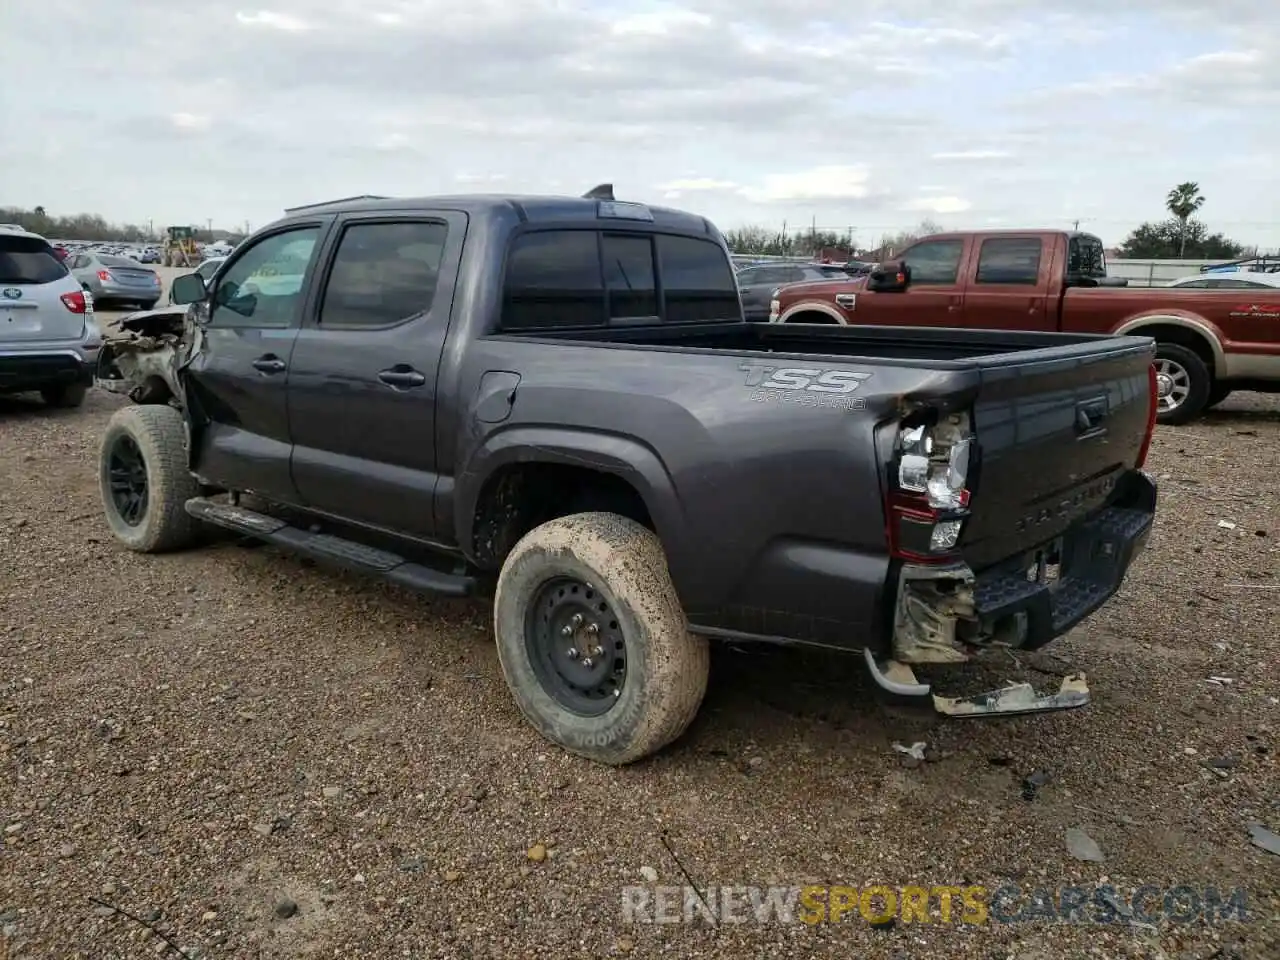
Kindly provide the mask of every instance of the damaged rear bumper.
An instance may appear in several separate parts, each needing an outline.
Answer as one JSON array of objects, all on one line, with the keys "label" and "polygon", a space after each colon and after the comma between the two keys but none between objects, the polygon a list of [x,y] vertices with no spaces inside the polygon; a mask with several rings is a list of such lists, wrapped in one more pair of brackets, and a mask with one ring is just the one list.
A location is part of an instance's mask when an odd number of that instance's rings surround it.
[{"label": "damaged rear bumper", "polygon": [[976,697],[944,698],[916,679],[912,664],[955,664],[969,662],[994,649],[1037,650],[1083,621],[1117,592],[1129,568],[1148,543],[1154,517],[1156,486],[1147,476],[1135,473],[1121,502],[1105,508],[1071,526],[1061,536],[977,574],[962,564],[944,567],[906,565],[901,569],[890,657],[881,658],[868,648],[865,660],[879,687],[897,698],[929,702],[937,712],[952,717],[1035,713],[1076,708],[1089,703],[1089,690],[1083,675],[1068,676],[1056,693],[1039,695],[1027,683],[1015,684]]}]

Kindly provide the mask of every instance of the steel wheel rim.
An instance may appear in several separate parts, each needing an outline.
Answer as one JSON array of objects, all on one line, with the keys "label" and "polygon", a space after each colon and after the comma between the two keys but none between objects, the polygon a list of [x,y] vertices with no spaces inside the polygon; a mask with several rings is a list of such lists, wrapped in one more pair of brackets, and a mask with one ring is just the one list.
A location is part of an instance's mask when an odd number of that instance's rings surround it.
[{"label": "steel wheel rim", "polygon": [[616,615],[605,597],[590,584],[572,577],[555,577],[543,584],[536,592],[526,618],[526,649],[535,674],[545,692],[566,709],[581,716],[596,717],[607,713],[620,699],[627,673],[627,654],[625,640]]},{"label": "steel wheel rim", "polygon": [[1155,362],[1159,411],[1167,412],[1178,408],[1189,396],[1191,389],[1191,381],[1189,373],[1181,364],[1166,358],[1160,358]]},{"label": "steel wheel rim", "polygon": [[113,506],[122,521],[129,526],[136,527],[141,523],[146,513],[149,492],[145,460],[137,443],[130,435],[120,435],[113,443],[107,460],[108,483]]}]

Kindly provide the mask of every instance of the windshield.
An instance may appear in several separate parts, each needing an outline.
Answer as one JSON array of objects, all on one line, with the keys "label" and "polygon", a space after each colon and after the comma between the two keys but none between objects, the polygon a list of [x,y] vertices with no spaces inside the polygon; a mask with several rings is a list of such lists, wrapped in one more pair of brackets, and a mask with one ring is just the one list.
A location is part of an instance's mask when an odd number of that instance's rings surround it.
[{"label": "windshield", "polygon": [[17,284],[43,284],[53,282],[67,275],[67,270],[58,259],[47,242],[35,237],[0,236],[0,283]]},{"label": "windshield", "polygon": [[140,266],[136,260],[124,257],[108,255],[101,255],[97,258],[106,266],[123,267],[135,267]]}]

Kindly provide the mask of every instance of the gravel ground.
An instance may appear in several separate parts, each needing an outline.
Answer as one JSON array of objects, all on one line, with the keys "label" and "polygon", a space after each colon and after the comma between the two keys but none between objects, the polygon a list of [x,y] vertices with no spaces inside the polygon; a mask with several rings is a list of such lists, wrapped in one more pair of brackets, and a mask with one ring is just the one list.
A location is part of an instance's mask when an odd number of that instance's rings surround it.
[{"label": "gravel ground", "polygon": [[[120,399],[95,391],[81,411],[46,411],[37,400],[0,400],[0,957],[134,958],[168,952],[161,932],[194,957],[745,957],[1040,958],[1077,957],[1258,958],[1280,956],[1280,859],[1250,844],[1251,822],[1280,831],[1280,616],[1279,399],[1241,395],[1195,426],[1159,429],[1149,464],[1163,488],[1152,546],[1110,606],[1037,659],[971,679],[1032,678],[1042,685],[1070,667],[1087,670],[1096,701],[1087,711],[995,722],[941,723],[876,707],[855,659],[787,651],[715,649],[709,697],[688,735],[657,758],[617,771],[564,755],[525,726],[503,685],[484,604],[427,599],[230,540],[182,555],[138,558],[112,542],[97,504],[95,443]],[[842,924],[627,924],[620,909],[624,885],[685,884],[684,869],[698,884],[1019,885],[1025,890],[1072,884],[1247,887],[1251,922],[1125,924],[903,924],[874,929],[855,913]],[[1073,858],[1064,839],[1076,827],[1101,847],[1101,863]],[[929,744],[924,763],[892,750],[893,742]],[[1022,781],[1040,771],[1049,778],[1026,800]]]}]

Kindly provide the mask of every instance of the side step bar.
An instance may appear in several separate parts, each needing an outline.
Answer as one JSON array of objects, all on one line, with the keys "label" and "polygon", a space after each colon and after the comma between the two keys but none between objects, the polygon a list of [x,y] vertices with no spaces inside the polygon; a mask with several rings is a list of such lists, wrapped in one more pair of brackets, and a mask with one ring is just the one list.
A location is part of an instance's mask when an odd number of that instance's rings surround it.
[{"label": "side step bar", "polygon": [[312,532],[291,525],[275,517],[203,498],[193,498],[185,502],[186,512],[195,519],[268,542],[313,559],[375,576],[411,589],[454,597],[467,597],[475,593],[477,579],[466,575],[449,573],[408,561],[399,555],[332,535]]},{"label": "side step bar", "polygon": [[1041,695],[1028,683],[1010,683],[1006,687],[969,697],[949,698],[933,693],[930,685],[919,682],[909,665],[893,659],[880,663],[869,648],[864,648],[864,657],[870,674],[880,688],[900,702],[928,703],[938,714],[954,718],[965,718],[1020,715],[1053,712],[1087,706],[1092,699],[1084,674],[1065,676],[1057,693]]}]

